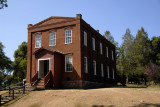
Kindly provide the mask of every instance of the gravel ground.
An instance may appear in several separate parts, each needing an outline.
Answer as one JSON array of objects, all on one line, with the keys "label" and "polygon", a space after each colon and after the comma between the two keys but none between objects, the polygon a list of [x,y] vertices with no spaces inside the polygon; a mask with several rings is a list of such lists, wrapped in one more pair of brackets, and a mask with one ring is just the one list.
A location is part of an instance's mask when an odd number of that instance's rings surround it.
[{"label": "gravel ground", "polygon": [[160,88],[99,88],[101,89],[96,89],[80,90],[76,89],[56,90],[48,90],[38,91],[34,91],[23,97],[9,106],[10,107],[160,107]]}]

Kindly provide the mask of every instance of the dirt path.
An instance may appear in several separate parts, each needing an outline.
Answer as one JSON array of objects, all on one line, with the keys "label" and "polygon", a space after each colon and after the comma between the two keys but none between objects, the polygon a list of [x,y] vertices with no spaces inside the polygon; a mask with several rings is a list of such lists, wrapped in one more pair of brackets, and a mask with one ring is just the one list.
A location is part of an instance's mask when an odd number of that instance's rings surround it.
[{"label": "dirt path", "polygon": [[25,96],[13,104],[8,107],[118,107],[137,107],[141,106],[150,107],[160,107],[160,89],[152,88],[101,88],[103,89],[99,89],[79,90],[53,90],[35,91],[30,93],[29,95]]}]

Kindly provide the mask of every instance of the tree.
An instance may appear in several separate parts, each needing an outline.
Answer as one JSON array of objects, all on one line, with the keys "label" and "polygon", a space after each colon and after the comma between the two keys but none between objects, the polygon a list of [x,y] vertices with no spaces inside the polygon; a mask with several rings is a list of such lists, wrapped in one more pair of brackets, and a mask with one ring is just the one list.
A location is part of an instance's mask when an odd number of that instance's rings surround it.
[{"label": "tree", "polygon": [[144,73],[151,78],[154,82],[155,83],[160,82],[160,66],[157,65],[153,63],[149,63],[147,67],[145,69],[146,72]]},{"label": "tree", "polygon": [[109,41],[114,44],[115,42],[113,37],[110,32],[111,31],[106,31],[104,35],[105,38]]},{"label": "tree", "polygon": [[7,0],[0,0],[0,9],[3,9],[4,7],[8,7]]},{"label": "tree", "polygon": [[117,62],[118,66],[117,67],[119,68],[116,68],[120,70],[118,70],[120,74],[120,75],[124,76],[125,75],[127,79],[126,81],[128,84],[128,76],[132,76],[134,74],[135,68],[135,63],[134,54],[133,50],[134,38],[129,29],[126,29],[126,33],[124,34],[122,38],[123,40],[123,42],[120,48],[120,55],[118,59],[117,58],[118,64]]},{"label": "tree", "polygon": [[151,53],[150,44],[150,40],[148,39],[148,35],[146,31],[145,31],[143,27],[142,26],[140,30],[138,30],[135,41],[134,45],[134,49],[133,47],[135,53],[136,65],[136,71],[141,74],[143,74],[144,68],[150,61],[150,51]]},{"label": "tree", "polygon": [[2,43],[0,41],[0,85],[1,87],[3,83],[4,85],[6,81],[7,83],[7,77],[12,70],[12,61],[6,56],[5,55],[4,50],[3,52],[4,47]]},{"label": "tree", "polygon": [[160,36],[158,37],[156,37],[154,36],[151,41],[151,58],[152,62],[158,65],[160,65],[160,48],[159,50],[160,46]]},{"label": "tree", "polygon": [[21,46],[20,44],[18,48],[14,53],[14,58],[15,60],[13,64],[14,66],[14,71],[13,75],[14,79],[14,82],[18,82],[24,80],[22,79],[26,78],[27,64],[27,43],[26,42],[22,42]]}]

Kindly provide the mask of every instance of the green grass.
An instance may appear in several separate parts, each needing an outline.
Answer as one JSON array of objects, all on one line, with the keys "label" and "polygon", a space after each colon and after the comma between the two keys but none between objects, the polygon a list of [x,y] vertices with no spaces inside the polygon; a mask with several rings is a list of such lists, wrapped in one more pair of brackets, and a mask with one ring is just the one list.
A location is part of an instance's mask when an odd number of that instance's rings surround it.
[{"label": "green grass", "polygon": [[140,84],[126,84],[127,87],[142,87],[146,88],[147,86],[143,84],[139,85]]},{"label": "green grass", "polygon": [[147,87],[156,88],[160,88],[160,85],[150,85]]}]

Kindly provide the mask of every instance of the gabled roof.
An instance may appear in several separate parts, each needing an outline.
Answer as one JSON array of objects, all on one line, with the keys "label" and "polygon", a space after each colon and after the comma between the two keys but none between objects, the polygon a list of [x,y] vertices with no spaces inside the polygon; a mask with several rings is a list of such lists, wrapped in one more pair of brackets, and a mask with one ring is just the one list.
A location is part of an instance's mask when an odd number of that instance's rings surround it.
[{"label": "gabled roof", "polygon": [[52,16],[38,23],[33,25],[31,24],[29,24],[28,28],[35,27],[37,27],[50,24],[58,23],[63,22],[76,20],[76,17],[60,17],[56,16]]},{"label": "gabled roof", "polygon": [[54,53],[63,54],[63,53],[59,51],[46,48],[42,47],[40,48],[33,53],[33,55],[34,55],[44,50],[46,50],[52,53]]}]

